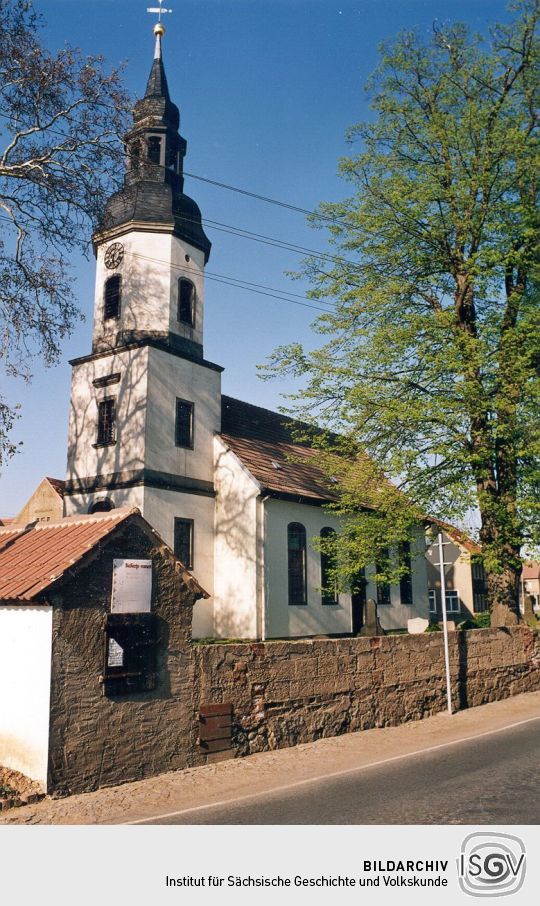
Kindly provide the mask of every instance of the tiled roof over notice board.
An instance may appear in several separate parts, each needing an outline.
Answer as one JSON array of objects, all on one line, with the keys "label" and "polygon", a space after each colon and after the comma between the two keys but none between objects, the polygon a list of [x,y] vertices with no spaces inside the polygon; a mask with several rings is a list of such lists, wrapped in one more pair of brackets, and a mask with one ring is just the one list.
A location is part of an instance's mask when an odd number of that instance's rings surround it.
[{"label": "tiled roof over notice board", "polygon": [[108,513],[65,518],[57,522],[40,522],[25,526],[19,524],[15,527],[0,527],[0,600],[31,601],[59,578],[117,526],[139,510],[133,509],[119,509]]}]

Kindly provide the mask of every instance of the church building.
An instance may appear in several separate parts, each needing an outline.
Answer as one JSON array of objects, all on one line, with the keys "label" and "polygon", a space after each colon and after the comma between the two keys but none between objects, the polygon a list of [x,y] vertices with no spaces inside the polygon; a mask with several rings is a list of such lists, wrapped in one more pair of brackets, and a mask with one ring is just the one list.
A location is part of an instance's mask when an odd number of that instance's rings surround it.
[{"label": "church building", "polygon": [[[310,543],[314,537],[339,530],[338,520],[323,507],[333,498],[314,462],[315,450],[293,443],[290,419],[221,394],[221,367],[204,358],[204,311],[205,269],[211,249],[197,204],[183,192],[183,163],[187,143],[180,133],[180,113],[170,96],[161,52],[163,25],[155,25],[155,53],[144,97],[134,105],[132,130],[125,137],[127,163],[123,188],[109,199],[102,223],[92,239],[97,260],[92,352],[71,362],[73,368],[64,510],[66,516],[136,506],[211,596],[195,604],[193,620],[193,637],[266,639],[357,632],[362,624],[363,597],[324,592],[327,561]],[[406,627],[408,618],[429,615],[423,532],[410,549],[411,574],[396,586],[375,586],[367,569],[365,596],[379,599],[379,618],[384,628]]]}]

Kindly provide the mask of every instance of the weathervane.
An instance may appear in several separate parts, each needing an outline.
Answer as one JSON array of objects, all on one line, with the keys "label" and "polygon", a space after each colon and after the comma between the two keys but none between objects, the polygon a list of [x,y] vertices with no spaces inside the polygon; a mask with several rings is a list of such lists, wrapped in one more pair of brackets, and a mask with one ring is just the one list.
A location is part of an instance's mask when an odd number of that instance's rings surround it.
[{"label": "weathervane", "polygon": [[153,7],[147,8],[147,13],[158,14],[158,21],[154,26],[154,33],[156,36],[155,55],[154,53],[155,59],[161,59],[161,38],[165,32],[165,28],[161,21],[161,14],[172,13],[172,9],[167,9],[162,6],[163,0],[158,0],[159,7]]},{"label": "weathervane", "polygon": [[171,13],[174,11],[171,9],[163,8],[162,6],[163,0],[158,0],[159,7],[155,7],[147,8],[148,13],[158,13],[158,24],[162,23],[161,22],[161,14]]}]

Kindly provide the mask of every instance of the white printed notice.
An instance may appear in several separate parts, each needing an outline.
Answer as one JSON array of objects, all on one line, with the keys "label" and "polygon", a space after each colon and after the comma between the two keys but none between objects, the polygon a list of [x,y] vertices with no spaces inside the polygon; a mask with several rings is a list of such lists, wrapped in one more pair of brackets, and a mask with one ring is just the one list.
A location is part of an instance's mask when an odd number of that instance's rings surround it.
[{"label": "white printed notice", "polygon": [[113,577],[111,613],[141,613],[150,612],[151,608],[152,578],[152,560],[125,559],[113,559]]}]

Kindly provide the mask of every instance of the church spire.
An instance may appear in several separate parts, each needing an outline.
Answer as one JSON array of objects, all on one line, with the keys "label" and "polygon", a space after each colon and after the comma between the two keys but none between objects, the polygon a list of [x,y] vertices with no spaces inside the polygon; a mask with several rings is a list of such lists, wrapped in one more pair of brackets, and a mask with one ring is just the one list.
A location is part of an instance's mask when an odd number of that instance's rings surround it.
[{"label": "church spire", "polygon": [[[186,241],[204,252],[206,261],[209,257],[211,245],[202,227],[201,213],[195,202],[184,193],[183,161],[186,153],[187,142],[180,134],[180,111],[170,97],[162,55],[162,38],[166,30],[159,20],[154,26],[155,43],[153,60],[144,96],[135,103],[133,111],[133,126],[124,138],[127,155],[123,188],[109,199],[101,225],[94,237],[96,241],[104,231],[136,223],[170,225],[174,235]],[[163,8],[160,1],[160,8],[149,8],[149,12],[161,14],[172,11]]]},{"label": "church spire", "polygon": [[145,94],[145,98],[154,97],[164,98],[165,100],[170,101],[170,97],[162,56],[161,39],[165,32],[165,28],[161,23],[157,23],[154,27],[154,33],[156,37],[155,44],[154,58],[147,85]]}]

